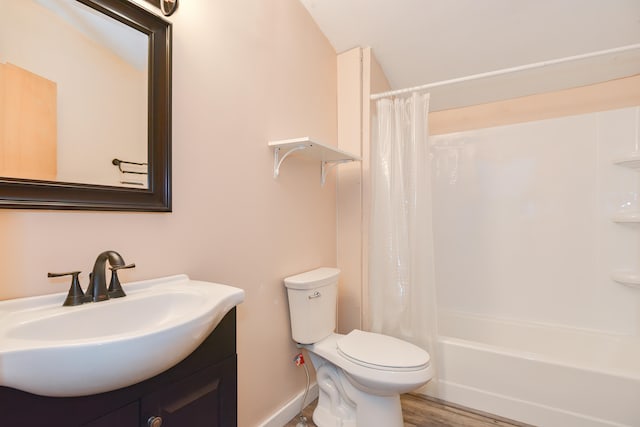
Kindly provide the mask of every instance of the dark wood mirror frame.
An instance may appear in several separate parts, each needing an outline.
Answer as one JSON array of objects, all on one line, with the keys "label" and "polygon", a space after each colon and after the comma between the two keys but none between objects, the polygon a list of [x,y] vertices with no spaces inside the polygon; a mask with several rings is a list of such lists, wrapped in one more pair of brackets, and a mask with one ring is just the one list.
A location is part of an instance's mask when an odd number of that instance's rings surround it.
[{"label": "dark wood mirror frame", "polygon": [[73,183],[19,179],[0,177],[0,208],[56,209],[171,212],[171,24],[158,16],[131,2],[120,0],[76,0],[108,16],[149,36],[148,120],[148,150],[149,176],[148,189],[118,187]]}]

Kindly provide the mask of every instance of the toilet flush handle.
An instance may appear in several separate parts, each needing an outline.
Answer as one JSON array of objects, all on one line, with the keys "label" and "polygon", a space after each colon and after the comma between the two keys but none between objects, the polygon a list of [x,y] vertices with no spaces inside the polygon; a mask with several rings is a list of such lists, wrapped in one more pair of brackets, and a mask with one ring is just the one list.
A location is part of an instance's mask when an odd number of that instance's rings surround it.
[{"label": "toilet flush handle", "polygon": [[321,293],[319,291],[315,291],[313,294],[308,296],[308,299],[313,299],[321,297]]}]

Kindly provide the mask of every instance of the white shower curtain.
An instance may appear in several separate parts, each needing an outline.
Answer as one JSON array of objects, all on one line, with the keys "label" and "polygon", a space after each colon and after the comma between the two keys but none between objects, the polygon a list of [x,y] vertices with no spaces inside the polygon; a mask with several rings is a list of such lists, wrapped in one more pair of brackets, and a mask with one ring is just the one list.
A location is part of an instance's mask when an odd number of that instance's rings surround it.
[{"label": "white shower curtain", "polygon": [[370,326],[373,331],[397,337],[413,343],[428,350],[434,363],[437,328],[436,320],[431,201],[431,182],[428,140],[428,124],[429,94],[414,94],[408,97],[392,99],[381,99],[376,103],[377,110],[373,125],[373,140],[371,152],[372,199],[371,206],[369,268],[369,314]]}]

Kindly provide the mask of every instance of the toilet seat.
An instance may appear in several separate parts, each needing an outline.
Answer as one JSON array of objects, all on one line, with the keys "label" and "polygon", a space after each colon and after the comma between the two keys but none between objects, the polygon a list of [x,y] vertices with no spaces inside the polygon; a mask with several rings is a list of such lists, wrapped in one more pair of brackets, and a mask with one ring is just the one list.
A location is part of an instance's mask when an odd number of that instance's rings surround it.
[{"label": "toilet seat", "polygon": [[[369,394],[380,396],[387,396],[412,391],[425,384],[433,375],[433,369],[427,352],[407,343],[403,343],[418,349],[423,361],[427,361],[425,365],[418,367],[393,368],[377,365],[369,361],[380,362],[371,357],[366,357],[362,360],[345,355],[343,351],[339,350],[337,342],[346,336],[334,333],[320,341],[313,344],[299,346],[307,349],[316,369],[325,361],[332,364],[341,371],[350,382],[357,388]],[[377,349],[372,353],[387,351],[381,348],[373,347]],[[349,339],[342,344],[342,348],[348,347]],[[412,363],[404,363],[409,366]],[[356,336],[361,334],[355,332]],[[394,343],[392,347],[397,348]]]},{"label": "toilet seat", "polygon": [[339,338],[336,343],[338,352],[341,356],[359,365],[378,370],[397,371],[413,371],[426,368],[429,364],[430,357],[426,351],[412,344],[390,336],[358,330],[353,331]]}]

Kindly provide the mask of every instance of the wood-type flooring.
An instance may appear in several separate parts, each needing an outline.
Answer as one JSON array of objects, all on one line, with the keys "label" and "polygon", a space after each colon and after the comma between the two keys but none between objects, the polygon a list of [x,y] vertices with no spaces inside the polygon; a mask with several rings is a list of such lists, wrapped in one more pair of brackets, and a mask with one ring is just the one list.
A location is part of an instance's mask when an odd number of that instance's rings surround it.
[{"label": "wood-type flooring", "polygon": [[[473,410],[418,394],[409,393],[401,395],[401,400],[404,422],[404,427],[534,427],[529,425],[482,412]],[[303,414],[307,419],[308,427],[316,427],[312,420],[312,414],[318,401],[316,400],[306,407]],[[295,427],[300,419],[296,417],[283,427]],[[386,427],[384,426],[369,426],[373,427]]]}]

